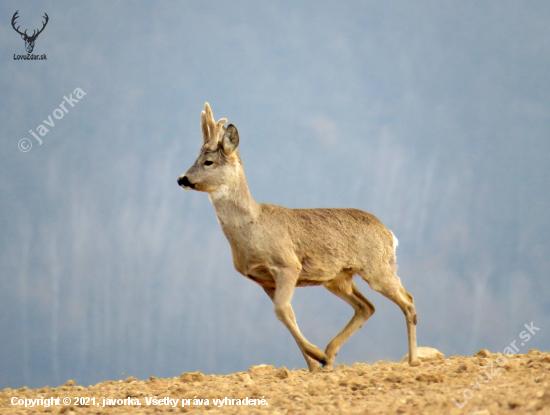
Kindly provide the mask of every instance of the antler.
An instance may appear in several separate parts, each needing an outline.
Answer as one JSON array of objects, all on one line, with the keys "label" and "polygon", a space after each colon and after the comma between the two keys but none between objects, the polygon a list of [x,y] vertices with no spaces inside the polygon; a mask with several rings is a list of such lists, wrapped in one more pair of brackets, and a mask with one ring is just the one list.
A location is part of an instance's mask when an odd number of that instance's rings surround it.
[{"label": "antler", "polygon": [[227,119],[223,118],[216,123],[214,119],[213,114],[210,107],[208,103],[205,103],[205,110],[201,114],[201,127],[203,135],[203,140],[204,146],[207,150],[211,151],[215,151],[217,148],[221,138],[221,134],[223,131],[223,126],[227,121]]},{"label": "antler", "polygon": [[16,20],[19,16],[18,15],[18,11],[16,11],[12,18],[11,24],[12,22],[12,27],[13,27],[15,31],[21,35],[25,35],[26,37],[26,30],[24,34],[18,30],[20,26],[19,26],[16,28],[15,26]]},{"label": "antler", "polygon": [[43,13],[46,15],[42,17],[46,18],[45,19],[45,23],[44,21],[43,26],[35,35],[35,31],[37,30],[33,30],[33,35],[29,38],[35,38],[43,31],[47,24],[49,20],[47,13]]},{"label": "antler", "polygon": [[33,30],[33,34],[30,36],[27,35],[27,30],[23,33],[18,30],[20,26],[16,27],[15,28],[16,20],[19,16],[18,15],[18,11],[16,11],[12,18],[12,26],[16,32],[28,39],[32,40],[34,39],[43,31],[47,24],[49,20],[49,16],[45,12],[44,14],[45,22],[43,22],[43,26],[39,31]]}]

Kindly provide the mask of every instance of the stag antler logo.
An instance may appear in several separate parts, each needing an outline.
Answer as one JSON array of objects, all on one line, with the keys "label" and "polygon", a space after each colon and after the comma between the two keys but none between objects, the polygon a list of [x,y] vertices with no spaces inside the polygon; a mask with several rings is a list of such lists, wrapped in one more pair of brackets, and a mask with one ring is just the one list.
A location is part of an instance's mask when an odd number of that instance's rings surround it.
[{"label": "stag antler logo", "polygon": [[28,53],[32,53],[34,46],[35,41],[39,34],[43,31],[47,24],[49,20],[48,14],[44,13],[45,22],[43,22],[43,26],[38,32],[34,30],[32,35],[30,36],[27,35],[27,29],[23,34],[19,29],[20,26],[16,27],[15,28],[16,20],[18,17],[18,11],[16,11],[12,18],[12,26],[17,33],[19,33],[25,42],[25,47]]}]

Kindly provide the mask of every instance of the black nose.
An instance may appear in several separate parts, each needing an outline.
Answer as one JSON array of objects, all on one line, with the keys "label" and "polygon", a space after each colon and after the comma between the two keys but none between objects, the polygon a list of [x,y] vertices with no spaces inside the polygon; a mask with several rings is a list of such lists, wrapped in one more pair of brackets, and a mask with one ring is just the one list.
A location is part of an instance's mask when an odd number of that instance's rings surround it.
[{"label": "black nose", "polygon": [[196,186],[190,182],[187,177],[188,176],[182,176],[184,177],[179,177],[177,182],[179,186],[190,187],[188,188],[193,188]]}]

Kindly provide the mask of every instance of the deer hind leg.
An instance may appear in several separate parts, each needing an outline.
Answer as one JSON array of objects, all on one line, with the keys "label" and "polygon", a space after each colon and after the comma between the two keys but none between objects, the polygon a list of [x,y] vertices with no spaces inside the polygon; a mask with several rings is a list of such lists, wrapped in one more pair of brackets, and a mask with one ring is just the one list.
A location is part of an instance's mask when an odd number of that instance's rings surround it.
[{"label": "deer hind leg", "polygon": [[314,372],[320,370],[319,363],[325,365],[327,360],[326,355],[318,348],[314,345],[308,342],[306,338],[301,333],[298,327],[290,302],[294,288],[294,284],[286,283],[288,284],[278,282],[276,288],[264,288],[264,289],[273,302],[276,316],[287,328],[295,340],[306,361],[309,371]]},{"label": "deer hind leg", "polygon": [[351,305],[356,312],[345,327],[330,341],[325,350],[328,359],[327,366],[331,366],[339,349],[349,338],[355,332],[374,314],[375,308],[370,301],[365,298],[358,289],[352,279],[354,274],[349,274],[349,278],[344,281],[336,279],[332,284],[325,286],[328,290]]},{"label": "deer hind leg", "polygon": [[420,364],[417,355],[416,326],[417,322],[417,315],[415,310],[413,297],[410,293],[406,292],[397,276],[393,267],[388,267],[390,268],[386,271],[376,275],[368,275],[365,273],[360,273],[363,278],[369,285],[372,289],[380,293],[398,305],[404,314],[406,319],[408,337],[409,363],[412,367]]}]

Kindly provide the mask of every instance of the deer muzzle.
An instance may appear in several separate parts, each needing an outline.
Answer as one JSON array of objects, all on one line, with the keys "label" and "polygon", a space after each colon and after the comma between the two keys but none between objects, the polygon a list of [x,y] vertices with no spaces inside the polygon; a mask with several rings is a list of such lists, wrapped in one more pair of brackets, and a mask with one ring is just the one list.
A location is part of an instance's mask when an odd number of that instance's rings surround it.
[{"label": "deer muzzle", "polygon": [[180,176],[177,181],[179,186],[184,188],[193,189],[195,188],[195,185],[191,183],[187,177],[188,176]]}]

